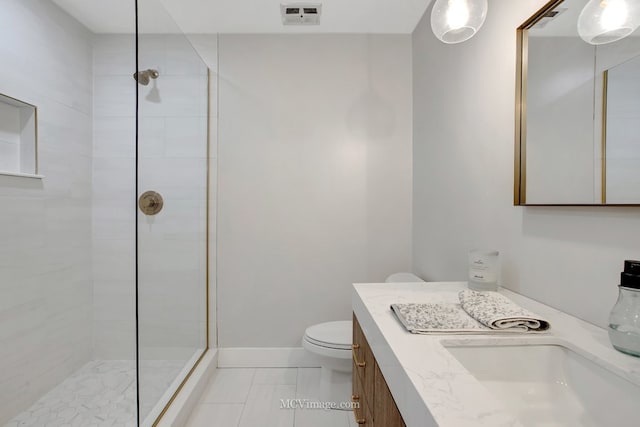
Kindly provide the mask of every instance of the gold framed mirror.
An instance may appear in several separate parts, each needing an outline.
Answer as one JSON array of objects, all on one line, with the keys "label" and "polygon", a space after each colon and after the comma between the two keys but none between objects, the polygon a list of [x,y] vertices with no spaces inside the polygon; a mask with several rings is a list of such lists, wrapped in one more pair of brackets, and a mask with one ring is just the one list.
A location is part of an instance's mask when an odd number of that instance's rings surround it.
[{"label": "gold framed mirror", "polygon": [[640,78],[640,31],[614,43],[595,46],[582,41],[577,30],[577,19],[585,4],[585,0],[551,0],[517,29],[516,103],[514,205],[625,206],[640,206]]}]

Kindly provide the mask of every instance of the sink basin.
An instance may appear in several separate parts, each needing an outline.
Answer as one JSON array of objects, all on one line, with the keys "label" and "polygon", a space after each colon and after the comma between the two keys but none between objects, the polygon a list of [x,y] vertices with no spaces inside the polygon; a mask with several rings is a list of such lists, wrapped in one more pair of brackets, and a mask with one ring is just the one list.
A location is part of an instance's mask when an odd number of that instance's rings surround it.
[{"label": "sink basin", "polygon": [[524,426],[640,426],[640,387],[563,345],[530,345],[454,346],[446,345],[446,349],[479,381],[511,410]]}]

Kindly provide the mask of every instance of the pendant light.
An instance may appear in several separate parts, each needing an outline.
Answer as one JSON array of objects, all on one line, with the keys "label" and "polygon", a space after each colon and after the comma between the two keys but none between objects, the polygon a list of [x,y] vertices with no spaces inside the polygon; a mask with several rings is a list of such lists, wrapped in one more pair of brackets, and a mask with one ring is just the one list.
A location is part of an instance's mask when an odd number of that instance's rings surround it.
[{"label": "pendant light", "polygon": [[485,20],[488,8],[488,0],[436,0],[431,13],[431,27],[436,37],[444,43],[451,44],[463,42],[474,36],[477,31],[481,28]]},{"label": "pendant light", "polygon": [[629,35],[640,26],[640,0],[590,0],[588,4],[583,9],[579,17],[577,26],[580,37],[588,43],[595,45],[610,43],[621,39]]}]

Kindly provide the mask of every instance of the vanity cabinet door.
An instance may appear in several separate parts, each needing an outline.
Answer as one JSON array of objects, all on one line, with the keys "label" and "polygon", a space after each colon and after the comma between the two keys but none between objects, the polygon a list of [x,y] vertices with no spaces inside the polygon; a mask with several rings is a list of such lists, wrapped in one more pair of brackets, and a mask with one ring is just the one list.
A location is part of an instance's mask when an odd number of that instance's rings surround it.
[{"label": "vanity cabinet door", "polygon": [[353,358],[354,366],[353,368],[361,378],[364,389],[364,394],[370,398],[373,398],[374,388],[374,383],[375,361],[372,351],[358,322],[354,313],[353,320]]},{"label": "vanity cabinet door", "polygon": [[375,385],[373,397],[373,406],[375,409],[375,414],[374,419],[375,427],[406,427],[404,422],[395,402],[381,371],[376,362],[375,367]]},{"label": "vanity cabinet door", "polygon": [[383,427],[406,427],[391,393],[362,330],[354,313],[353,320],[353,370],[352,374],[353,386],[353,401],[358,407],[354,408],[354,416],[357,424],[366,426]]},{"label": "vanity cabinet door", "polygon": [[353,415],[356,423],[360,426],[370,427],[373,426],[373,417],[370,409],[369,408],[373,402],[367,401],[367,398],[371,399],[374,396],[366,396],[364,389],[364,385],[361,378],[357,373],[355,364],[354,362],[352,375],[353,383],[353,387],[352,400],[354,404]]}]

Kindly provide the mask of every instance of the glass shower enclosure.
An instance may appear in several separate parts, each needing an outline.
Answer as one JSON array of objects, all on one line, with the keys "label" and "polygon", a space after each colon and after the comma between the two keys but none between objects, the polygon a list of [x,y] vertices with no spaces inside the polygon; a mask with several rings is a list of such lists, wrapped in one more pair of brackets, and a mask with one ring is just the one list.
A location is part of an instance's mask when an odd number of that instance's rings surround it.
[{"label": "glass shower enclosure", "polygon": [[[208,218],[212,203],[209,199],[209,69],[158,0],[118,0],[106,2],[79,0],[3,0],[0,9],[0,176],[0,426],[89,425],[122,426],[154,426],[208,348]],[[21,109],[29,108],[28,120],[21,119]]]},{"label": "glass shower enclosure", "polygon": [[207,348],[207,315],[208,179],[208,113],[209,101],[208,68],[185,36],[157,2],[138,1],[138,83],[137,87],[138,103],[137,115],[138,139],[137,167],[138,201],[137,227],[138,355],[138,390],[140,418],[156,419],[177,388]]}]

